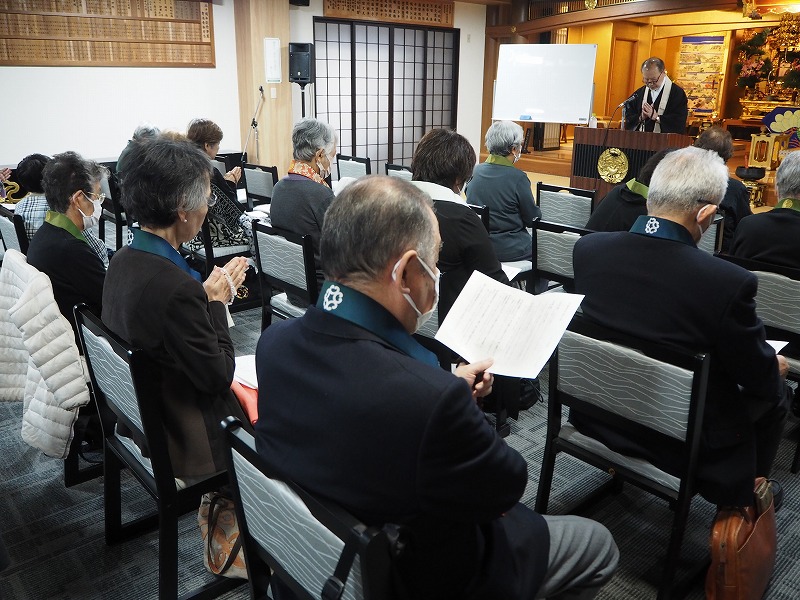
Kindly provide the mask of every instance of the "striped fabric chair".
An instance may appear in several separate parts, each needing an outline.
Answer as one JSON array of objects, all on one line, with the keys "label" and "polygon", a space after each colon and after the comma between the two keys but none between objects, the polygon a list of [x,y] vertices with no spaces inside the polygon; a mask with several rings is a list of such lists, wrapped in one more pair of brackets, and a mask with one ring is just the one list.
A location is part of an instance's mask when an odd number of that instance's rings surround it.
[{"label": "striped fabric chair", "polygon": [[536,202],[542,213],[541,220],[582,228],[584,227],[592,214],[595,191],[551,185],[538,182],[536,189]]},{"label": "striped fabric chair", "polygon": [[[617,489],[627,482],[666,500],[674,507],[674,517],[658,599],[665,600],[672,597],[674,579],[694,488],[694,484],[710,361],[708,356],[651,343],[607,329],[576,316],[563,338],[550,362],[547,437],[536,502],[536,510],[543,514],[547,511],[552,486],[556,455],[563,452],[610,474],[609,488]],[[562,406],[579,411],[597,422],[606,423],[655,439],[680,441],[683,464],[679,477],[666,473],[644,460],[619,454],[597,440],[580,433],[570,424],[562,422]]]},{"label": "striped fabric chair", "polygon": [[228,467],[233,483],[238,526],[242,535],[252,599],[265,599],[273,576],[292,591],[299,600],[381,600],[390,598],[390,543],[387,533],[391,528],[367,527],[338,506],[315,497],[292,482],[273,477],[256,450],[254,439],[235,418],[229,416],[223,424],[229,448]]},{"label": "striped fabric chair", "polygon": [[[733,257],[726,255],[718,255],[719,257],[743,267],[755,273],[758,278],[758,289],[756,297],[756,312],[763,322],[769,338],[789,342],[789,346],[779,353],[785,356],[789,365],[789,372],[787,379],[800,383],[800,302],[800,270],[782,267],[761,262]],[[800,471],[800,443],[799,441],[791,467],[792,474]]]},{"label": "striped fabric chair", "polygon": [[[103,427],[105,476],[104,484],[105,539],[108,545],[134,538],[152,529],[158,529],[158,562],[159,600],[175,600],[178,596],[178,520],[181,515],[197,509],[203,494],[217,490],[228,483],[228,473],[224,471],[185,486],[176,480],[173,473],[159,401],[158,367],[141,351],[131,347],[113,333],[83,304],[75,308],[76,321]],[[121,472],[126,467],[157,504],[157,512],[122,524]],[[244,580],[216,576],[199,587],[181,596],[182,600],[213,598],[244,583]],[[117,434],[117,423],[123,424],[140,438],[146,440],[151,459],[145,458],[132,439]]]},{"label": "striped fabric chair", "polygon": [[[272,315],[284,319],[301,317],[307,309],[292,304],[289,300],[289,294],[302,299],[306,305],[316,304],[318,294],[317,287],[315,263],[311,235],[302,236],[288,231],[269,226],[259,221],[253,221],[253,230],[257,262],[262,284],[262,331],[270,324]],[[273,290],[280,290],[279,294],[274,294]]]},{"label": "striped fabric chair", "polygon": [[[556,282],[571,289],[574,279],[574,275],[572,259],[574,246],[581,236],[591,234],[591,230],[539,220],[533,222],[532,235],[532,275],[534,280],[539,278]],[[550,289],[562,291],[562,287]]]}]

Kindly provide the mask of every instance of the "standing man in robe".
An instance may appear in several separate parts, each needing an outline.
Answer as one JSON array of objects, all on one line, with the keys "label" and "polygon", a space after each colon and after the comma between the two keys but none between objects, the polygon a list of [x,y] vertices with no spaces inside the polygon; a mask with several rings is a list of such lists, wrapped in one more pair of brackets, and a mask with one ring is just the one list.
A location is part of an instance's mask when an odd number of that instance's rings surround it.
[{"label": "standing man in robe", "polygon": [[644,61],[641,67],[643,84],[625,103],[625,129],[659,133],[674,133],[685,134],[688,115],[687,97],[683,89],[668,78],[663,59],[652,57]]}]

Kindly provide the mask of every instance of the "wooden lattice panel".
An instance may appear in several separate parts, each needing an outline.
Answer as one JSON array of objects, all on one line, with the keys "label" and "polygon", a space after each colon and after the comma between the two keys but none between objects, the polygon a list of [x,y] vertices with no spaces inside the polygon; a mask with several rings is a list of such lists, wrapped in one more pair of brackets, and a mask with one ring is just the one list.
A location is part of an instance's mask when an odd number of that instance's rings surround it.
[{"label": "wooden lattice panel", "polygon": [[444,2],[401,0],[324,0],[324,16],[329,17],[398,23],[419,24],[432,26],[453,27],[454,2]]},{"label": "wooden lattice panel", "polygon": [[92,66],[215,67],[211,4],[188,0],[0,0],[0,66]]}]

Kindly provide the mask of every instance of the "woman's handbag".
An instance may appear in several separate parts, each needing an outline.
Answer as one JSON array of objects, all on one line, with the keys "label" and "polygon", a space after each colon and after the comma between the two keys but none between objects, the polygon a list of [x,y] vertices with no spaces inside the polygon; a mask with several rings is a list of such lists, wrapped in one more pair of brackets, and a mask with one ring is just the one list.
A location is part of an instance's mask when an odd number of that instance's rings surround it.
[{"label": "woman's handbag", "polygon": [[712,561],[706,579],[706,599],[711,600],[752,600],[761,598],[768,585],[774,567],[777,547],[776,523],[772,490],[770,482],[763,478],[757,478],[755,488],[756,502],[754,507],[720,509],[713,524],[710,543]]},{"label": "woman's handbag", "polygon": [[207,569],[213,574],[233,578],[248,578],[239,530],[233,501],[225,496],[217,492],[212,492],[203,495],[198,514],[198,519],[204,544],[204,563]]}]

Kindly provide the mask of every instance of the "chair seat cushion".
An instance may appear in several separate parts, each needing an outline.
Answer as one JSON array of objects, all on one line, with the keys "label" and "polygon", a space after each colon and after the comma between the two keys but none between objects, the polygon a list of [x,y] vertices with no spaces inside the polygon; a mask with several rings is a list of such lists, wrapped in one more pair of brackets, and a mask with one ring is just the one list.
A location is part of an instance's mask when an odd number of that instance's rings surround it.
[{"label": "chair seat cushion", "polygon": [[647,461],[642,459],[625,456],[614,451],[595,439],[586,436],[577,431],[571,424],[565,424],[559,432],[559,438],[600,456],[616,464],[624,467],[646,478],[657,482],[673,491],[678,492],[680,485],[680,479],[657,468]]},{"label": "chair seat cushion", "polygon": [[296,306],[289,302],[287,294],[284,292],[271,297],[270,302],[271,306],[277,311],[295,318],[303,317],[307,309]]},{"label": "chair seat cushion", "polygon": [[789,365],[789,369],[791,374],[795,376],[800,377],[800,359],[790,357],[786,357]]}]

